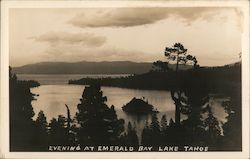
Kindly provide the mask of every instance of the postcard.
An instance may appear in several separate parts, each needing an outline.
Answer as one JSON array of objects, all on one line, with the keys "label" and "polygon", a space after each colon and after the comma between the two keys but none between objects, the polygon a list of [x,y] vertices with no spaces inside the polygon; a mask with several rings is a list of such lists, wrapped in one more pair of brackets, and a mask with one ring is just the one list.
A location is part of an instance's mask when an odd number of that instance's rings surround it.
[{"label": "postcard", "polygon": [[1,146],[0,157],[7,158],[125,158],[249,158],[249,1],[238,1],[233,1],[1,1]]}]

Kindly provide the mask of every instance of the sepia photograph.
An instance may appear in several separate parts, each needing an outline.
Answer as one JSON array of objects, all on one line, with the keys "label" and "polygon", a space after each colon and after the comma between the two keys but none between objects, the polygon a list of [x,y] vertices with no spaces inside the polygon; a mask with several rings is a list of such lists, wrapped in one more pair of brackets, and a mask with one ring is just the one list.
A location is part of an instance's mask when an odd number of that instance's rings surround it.
[{"label": "sepia photograph", "polygon": [[2,39],[1,62],[1,110],[2,115],[1,122],[1,134],[7,143],[2,157],[5,158],[4,152],[13,153],[58,153],[73,154],[80,151],[79,156],[86,154],[108,153],[112,154],[125,152],[129,154],[145,155],[155,152],[160,155],[166,157],[172,153],[204,152],[206,158],[206,152],[218,153],[223,152],[244,154],[241,158],[245,157],[249,148],[245,140],[249,138],[249,74],[244,72],[249,71],[249,41],[248,35],[249,5],[248,1],[225,3],[199,3],[195,5],[190,1],[180,3],[162,2],[149,2],[140,3],[112,1],[106,3],[97,1],[84,3],[80,1],[63,6],[58,2],[52,5],[33,1],[23,3],[13,2],[9,5],[1,5],[2,17],[6,18],[6,25],[1,24]]}]

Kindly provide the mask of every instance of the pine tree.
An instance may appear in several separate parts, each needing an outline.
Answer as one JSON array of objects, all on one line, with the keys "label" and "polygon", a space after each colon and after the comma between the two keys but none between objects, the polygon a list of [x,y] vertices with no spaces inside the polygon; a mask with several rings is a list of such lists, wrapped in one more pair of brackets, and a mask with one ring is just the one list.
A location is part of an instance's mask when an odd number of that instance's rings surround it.
[{"label": "pine tree", "polygon": [[37,148],[35,149],[42,150],[46,150],[48,145],[48,128],[47,130],[48,124],[46,118],[46,117],[43,112],[44,111],[40,111],[38,114],[38,116],[36,120],[35,119],[36,131],[37,139],[35,145],[33,145]]},{"label": "pine tree", "polygon": [[180,118],[181,113],[182,101],[182,96],[183,92],[180,88],[180,79],[178,71],[179,71],[179,65],[182,64],[186,64],[190,63],[191,64],[196,68],[199,66],[197,64],[198,62],[195,56],[193,56],[187,53],[187,49],[180,43],[176,43],[172,46],[174,47],[166,47],[165,50],[165,56],[167,57],[168,61],[168,63],[173,62],[175,62],[176,67],[175,69],[176,77],[175,77],[177,82],[176,82],[175,86],[171,91],[171,96],[173,100],[175,103],[175,124],[178,126],[180,126],[181,119]]},{"label": "pine tree", "polygon": [[211,146],[209,147],[216,146],[218,141],[218,140],[221,135],[221,131],[218,120],[214,117],[210,107],[210,109],[208,111],[208,117],[204,122],[205,130],[207,130],[207,134],[205,139],[206,143],[207,144]]},{"label": "pine tree", "polygon": [[172,118],[171,118],[169,122],[169,126],[172,127],[175,125],[175,124]]},{"label": "pine tree", "polygon": [[44,111],[40,111],[38,114],[38,116],[35,122],[39,129],[44,132],[47,132],[47,127],[48,125],[46,117],[43,112]]},{"label": "pine tree", "polygon": [[164,144],[170,144],[175,145],[177,144],[176,139],[180,137],[181,136],[176,135],[176,127],[175,123],[171,117],[170,119],[167,131],[167,136],[165,137],[165,141],[166,143]]},{"label": "pine tree", "polygon": [[68,131],[67,126],[67,120],[64,116],[60,115],[59,115],[57,119],[56,118],[52,118],[51,122],[49,124],[50,129],[49,134],[49,139],[50,145],[65,145],[72,144],[69,141]]},{"label": "pine tree", "polygon": [[103,94],[98,84],[93,84],[89,86],[86,86],[84,91],[82,95],[81,103],[77,105],[78,111],[76,114],[76,118],[80,126],[78,133],[79,142],[83,145],[112,145],[119,143],[119,138],[124,129],[123,125],[124,121],[119,119],[118,121],[116,113],[113,105],[110,109],[106,104],[107,98]]},{"label": "pine tree", "polygon": [[142,138],[141,136],[142,140],[141,138],[141,144],[145,146],[150,145],[151,145],[152,136],[151,135],[151,131],[150,130],[148,121],[147,120],[144,128],[142,132]]},{"label": "pine tree", "polygon": [[154,112],[152,115],[152,120],[150,126],[150,132],[153,139],[152,140],[152,145],[157,145],[160,141],[161,136],[161,132],[159,122],[157,116],[156,112],[155,114]]},{"label": "pine tree", "polygon": [[167,119],[165,114],[164,114],[161,119],[161,123],[160,121],[161,126],[161,130],[162,132],[166,132],[166,131],[168,127]]},{"label": "pine tree", "polygon": [[126,138],[126,143],[128,144],[125,144],[129,146],[133,146],[135,147],[139,145],[139,142],[138,137],[136,133],[135,126],[133,128],[130,122],[128,124]]},{"label": "pine tree", "polygon": [[168,124],[167,119],[165,114],[164,114],[161,119],[160,123],[161,133],[161,143],[163,144],[167,144],[168,132]]},{"label": "pine tree", "polygon": [[30,89],[29,85],[26,85],[19,82],[16,75],[11,72],[11,66],[9,69],[9,99],[10,109],[9,107],[10,113],[10,150],[13,151],[18,151],[22,150],[27,151],[31,151],[36,150],[35,146],[33,145],[36,143],[37,139],[36,128],[35,123],[32,118],[35,114],[32,107],[31,103],[33,99],[33,95],[30,91]]}]

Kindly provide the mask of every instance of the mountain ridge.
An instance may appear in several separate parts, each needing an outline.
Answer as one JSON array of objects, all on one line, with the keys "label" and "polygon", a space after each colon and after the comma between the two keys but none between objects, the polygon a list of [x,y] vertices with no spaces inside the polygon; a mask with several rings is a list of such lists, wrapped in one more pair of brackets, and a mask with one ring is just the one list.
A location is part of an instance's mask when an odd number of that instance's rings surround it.
[{"label": "mountain ridge", "polygon": [[[24,65],[19,67],[13,67],[12,69],[14,73],[19,74],[141,74],[149,72],[152,68],[154,63],[150,62],[144,62],[122,61],[102,61],[98,62],[92,61],[79,61],[77,62],[42,62]],[[192,67],[188,65],[179,65],[179,69],[188,69]],[[169,64],[170,69],[171,68],[175,68],[176,64]],[[229,66],[240,63],[241,62],[236,62],[236,63],[225,65],[223,66]],[[222,66],[217,66],[220,67],[224,67]]]},{"label": "mountain ridge", "polygon": [[150,62],[143,62],[121,61],[103,61],[99,62],[89,61],[81,61],[77,62],[41,62],[32,64],[28,64],[23,66],[17,67],[13,67],[13,72],[19,74],[136,74],[145,73],[149,71],[152,67],[152,63]]}]

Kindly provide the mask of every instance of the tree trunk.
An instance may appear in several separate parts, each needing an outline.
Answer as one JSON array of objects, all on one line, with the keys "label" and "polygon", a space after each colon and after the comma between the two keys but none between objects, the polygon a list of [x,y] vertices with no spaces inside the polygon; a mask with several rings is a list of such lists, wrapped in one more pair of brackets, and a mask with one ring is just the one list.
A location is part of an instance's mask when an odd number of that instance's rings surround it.
[{"label": "tree trunk", "polygon": [[174,101],[175,105],[175,121],[176,125],[180,125],[180,104],[181,106],[180,99],[180,93],[177,93],[178,97],[176,98],[174,95],[176,91],[175,90],[171,90],[171,96]]},{"label": "tree trunk", "polygon": [[175,115],[175,121],[176,125],[178,125],[179,127],[180,123],[180,107],[179,103],[174,104],[176,105],[175,110],[176,108]]},{"label": "tree trunk", "polygon": [[65,103],[65,105],[67,109],[67,128],[69,131],[70,127],[70,123],[71,119],[70,116],[70,111],[67,105]]},{"label": "tree trunk", "polygon": [[179,55],[179,54],[178,52],[177,57],[176,70],[175,69],[176,75],[178,71],[179,59],[178,61]]},{"label": "tree trunk", "polygon": [[[180,94],[181,93],[177,93],[177,96],[179,97],[175,98],[174,102],[175,100],[175,121],[176,125],[180,125],[180,104],[181,106],[180,99]],[[179,91],[179,88],[178,83],[179,85],[178,73],[179,57],[179,52],[178,52],[177,56],[176,71],[175,69],[176,74],[176,78],[177,82],[175,87],[175,91],[179,92],[177,91]]]}]

